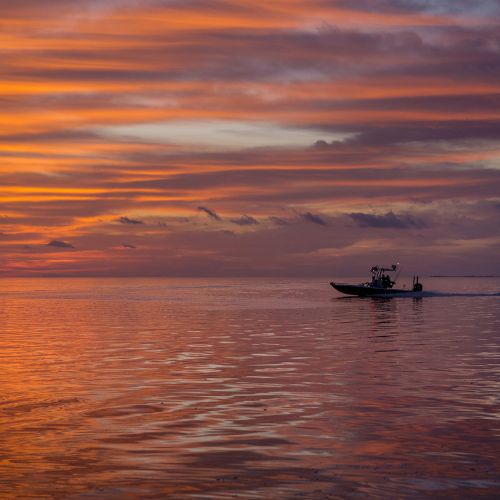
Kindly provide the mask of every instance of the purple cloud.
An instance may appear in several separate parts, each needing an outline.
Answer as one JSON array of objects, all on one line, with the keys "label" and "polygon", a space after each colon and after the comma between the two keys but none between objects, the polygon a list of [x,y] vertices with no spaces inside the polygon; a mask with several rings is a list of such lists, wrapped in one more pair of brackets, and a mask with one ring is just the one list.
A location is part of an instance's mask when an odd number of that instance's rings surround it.
[{"label": "purple cloud", "polygon": [[221,221],[221,217],[214,211],[206,207],[202,206],[198,206],[197,209],[198,210],[204,212],[212,219],[217,221]]},{"label": "purple cloud", "polygon": [[407,214],[398,215],[391,211],[390,211],[385,214],[381,215],[361,213],[351,213],[347,215],[358,224],[357,225],[361,227],[384,228],[406,229],[411,228],[421,228],[426,227],[427,224],[422,220],[418,219],[411,215]]},{"label": "purple cloud", "polygon": [[53,240],[48,243],[47,242],[47,246],[64,249],[74,248],[74,246],[69,243],[59,240]]},{"label": "purple cloud", "polygon": [[241,226],[245,226],[254,225],[258,224],[258,221],[254,218],[250,216],[246,215],[242,215],[240,218],[232,219],[230,219],[230,222]]},{"label": "purple cloud", "polygon": [[137,225],[144,224],[144,222],[140,220],[135,219],[131,219],[127,217],[123,216],[116,220],[122,224],[131,225]]},{"label": "purple cloud", "polygon": [[300,214],[303,219],[308,222],[319,225],[323,226],[327,226],[327,222],[322,218],[318,215],[313,214],[310,212],[305,212],[307,213]]},{"label": "purple cloud", "polygon": [[289,225],[289,222],[286,220],[279,217],[274,216],[270,216],[269,219],[273,224],[280,226],[284,226]]}]

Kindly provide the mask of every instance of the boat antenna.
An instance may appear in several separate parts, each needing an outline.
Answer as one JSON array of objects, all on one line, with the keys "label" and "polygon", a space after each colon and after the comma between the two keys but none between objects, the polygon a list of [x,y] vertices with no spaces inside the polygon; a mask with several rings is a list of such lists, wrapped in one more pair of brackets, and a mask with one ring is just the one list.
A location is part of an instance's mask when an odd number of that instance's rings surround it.
[{"label": "boat antenna", "polygon": [[402,270],[402,268],[399,263],[400,262],[396,263],[397,272],[395,276],[394,281],[395,282],[397,281]]}]

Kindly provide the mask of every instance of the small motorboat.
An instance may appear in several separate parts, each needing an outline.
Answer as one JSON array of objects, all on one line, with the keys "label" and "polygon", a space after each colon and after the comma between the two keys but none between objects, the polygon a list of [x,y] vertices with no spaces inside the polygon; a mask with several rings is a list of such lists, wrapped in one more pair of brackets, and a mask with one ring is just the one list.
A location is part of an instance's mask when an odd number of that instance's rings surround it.
[{"label": "small motorboat", "polygon": [[423,287],[419,280],[418,276],[413,276],[413,281],[412,288],[395,288],[394,286],[399,275],[400,269],[398,264],[394,264],[390,267],[374,266],[371,269],[372,276],[371,281],[358,284],[351,284],[332,282],[330,283],[333,288],[340,292],[348,295],[363,296],[390,296],[404,294],[418,294],[423,291]]}]

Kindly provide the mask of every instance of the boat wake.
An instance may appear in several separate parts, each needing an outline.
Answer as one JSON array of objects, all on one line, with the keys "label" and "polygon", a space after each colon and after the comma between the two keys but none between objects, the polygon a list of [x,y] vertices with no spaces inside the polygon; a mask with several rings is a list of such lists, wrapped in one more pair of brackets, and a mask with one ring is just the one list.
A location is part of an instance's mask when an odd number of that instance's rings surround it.
[{"label": "boat wake", "polygon": [[500,296],[500,292],[450,292],[428,291],[423,292],[423,296],[434,297],[489,297]]},{"label": "boat wake", "polygon": [[427,291],[423,292],[415,292],[393,293],[387,293],[376,295],[367,295],[363,297],[356,297],[353,295],[340,297],[336,297],[337,300],[346,300],[359,298],[364,299],[374,299],[376,300],[410,298],[408,299],[420,299],[424,297],[496,297],[500,297],[500,292],[489,292],[491,293],[483,292],[436,292]]},{"label": "boat wake", "polygon": [[395,297],[399,298],[403,297],[412,298],[435,297],[500,297],[500,292],[451,292],[429,291],[424,291],[420,292],[406,292],[399,294],[398,293],[382,294],[375,296],[370,297],[373,298],[390,298]]}]

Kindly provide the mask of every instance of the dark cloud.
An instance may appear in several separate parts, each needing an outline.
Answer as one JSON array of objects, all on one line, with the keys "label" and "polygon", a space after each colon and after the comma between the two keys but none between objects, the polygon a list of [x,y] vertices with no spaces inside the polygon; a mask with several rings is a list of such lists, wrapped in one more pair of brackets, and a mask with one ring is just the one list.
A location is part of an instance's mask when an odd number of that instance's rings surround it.
[{"label": "dark cloud", "polygon": [[[500,3],[496,0],[480,0],[473,2],[469,0],[412,0],[412,3],[420,5],[423,10],[427,10],[432,12],[457,14],[468,15],[491,16],[500,15]],[[401,3],[403,0],[397,0]]]},{"label": "dark cloud", "polygon": [[422,13],[428,12],[433,13],[492,15],[500,14],[500,6],[497,0],[480,0],[476,2],[472,2],[469,0],[357,0],[354,2],[351,0],[324,0],[323,3],[334,6],[343,7],[353,10],[379,13],[387,13],[392,14],[421,12]]},{"label": "dark cloud", "polygon": [[[187,11],[192,10],[213,12],[219,9],[229,12],[251,12],[252,6],[245,7],[230,0],[128,0],[113,1],[89,0],[83,2],[79,0],[20,0],[13,2],[6,0],[0,0],[0,9],[10,16],[17,16],[36,15],[40,17],[52,17],[56,15],[64,20],[65,15],[71,20],[80,17],[85,19],[94,18],[115,12],[139,11],[143,8],[156,8],[163,9],[167,12],[173,8],[176,12],[183,10]],[[263,9],[253,8],[261,14]]]},{"label": "dark cloud", "polygon": [[[342,203],[359,203],[360,198],[364,199],[366,203],[382,203],[386,205],[392,203],[425,202],[445,199],[460,198],[467,200],[475,200],[481,197],[486,199],[498,197],[500,181],[500,175],[492,172],[483,171],[490,174],[475,181],[472,174],[465,176],[461,179],[457,177],[457,182],[445,183],[441,182],[431,185],[428,181],[422,185],[406,182],[397,187],[387,186],[381,184],[373,186],[367,185],[336,186],[328,187],[314,186],[295,189],[294,188],[268,193],[249,193],[241,196],[237,201],[240,206],[258,203],[262,206],[268,205],[273,208],[278,201],[281,205],[301,203],[305,205],[317,202],[331,203],[332,199],[336,199],[335,207]],[[482,169],[477,169],[480,176]]]},{"label": "dark cloud", "polygon": [[322,218],[318,215],[313,214],[310,212],[305,212],[307,213],[300,214],[303,219],[308,222],[319,225],[323,226],[327,226],[327,222]]},{"label": "dark cloud", "polygon": [[241,217],[234,219],[230,219],[230,222],[241,226],[255,225],[259,222],[254,218],[250,216],[246,215],[242,215]]},{"label": "dark cloud", "polygon": [[[179,34],[152,35],[146,39],[130,37],[130,42],[142,42],[127,44],[126,48],[110,49],[104,52],[61,50],[51,53],[59,65],[43,68],[20,68],[12,64],[11,74],[18,78],[89,82],[100,81],[118,81],[141,82],[153,80],[162,81],[202,79],[229,80],[287,80],[296,75],[296,79],[307,78],[307,73],[328,76],[336,80],[345,76],[388,71],[393,72],[411,62],[410,70],[418,72],[421,64],[438,73],[442,73],[439,62],[454,65],[454,71],[460,71],[459,61],[465,62],[458,52],[464,49],[453,44],[425,43],[421,35],[415,31],[392,30],[385,32],[364,32],[328,26],[315,31],[250,29],[201,30],[179,40]],[[109,60],[128,62],[132,61],[152,63],[137,69],[114,68],[109,69],[101,63]],[[94,67],[67,68],[66,60],[96,60]],[[487,49],[476,45],[473,60],[481,66],[486,60]],[[388,62],[379,63],[375,69],[373,65],[374,58],[380,58],[389,54]],[[175,53],[171,50],[175,42]],[[482,33],[483,38],[490,35]]]},{"label": "dark cloud", "polygon": [[381,215],[362,213],[351,213],[347,215],[358,224],[357,225],[361,227],[384,228],[406,229],[411,228],[422,228],[427,226],[426,222],[409,214],[402,214],[398,215],[391,211]]},{"label": "dark cloud", "polygon": [[[60,15],[67,15],[74,16],[78,14],[85,17],[116,11],[124,11],[137,10],[143,7],[151,7],[162,8],[167,11],[173,8],[177,11],[181,9],[188,11],[194,9],[201,11],[213,12],[219,9],[225,12],[249,13],[256,12],[262,16],[265,12],[267,16],[271,14],[262,3],[255,6],[250,2],[243,4],[229,0],[141,0],[122,0],[118,2],[87,1],[82,4],[82,0],[21,0],[14,2],[7,0],[0,0],[0,7],[7,13],[11,15],[17,12],[24,15],[30,12],[45,16],[53,16],[55,11]],[[386,13],[438,12],[451,13],[473,13],[486,15],[500,13],[500,7],[497,0],[479,0],[472,3],[468,0],[355,0],[308,0],[308,7],[312,9],[319,6],[345,8],[349,10],[373,12],[381,14]]]},{"label": "dark cloud", "polygon": [[[318,161],[331,163],[331,168],[312,168],[311,163],[311,154],[303,156],[304,163],[300,168],[219,170],[207,173],[202,171],[185,174],[176,174],[166,178],[137,182],[124,182],[120,187],[140,190],[155,189],[167,193],[200,190],[198,197],[205,195],[203,191],[225,187],[230,188],[244,187],[247,192],[228,197],[226,193],[218,199],[216,191],[210,196],[218,205],[230,199],[244,210],[238,202],[249,199],[254,196],[259,199],[277,200],[287,199],[292,195],[301,193],[300,202],[309,194],[314,197],[314,193],[322,193],[327,196],[337,196],[345,197],[357,192],[363,196],[373,193],[373,195],[394,194],[394,189],[389,185],[385,186],[379,181],[388,180],[392,184],[397,181],[401,190],[407,189],[406,194],[423,190],[422,181],[425,181],[425,189],[435,190],[452,195],[462,185],[489,190],[500,182],[500,172],[494,169],[480,168],[476,162],[466,163],[447,163],[428,165],[406,165],[416,161],[410,156],[406,160],[404,148],[396,150],[390,141],[395,140],[389,133],[393,130],[397,135],[397,127],[390,127],[380,131],[376,131],[344,145],[330,145],[329,149],[314,151]],[[361,165],[356,168],[338,166],[334,163],[343,161],[343,150],[348,156],[353,151],[371,147],[370,153],[378,145],[378,152],[372,154],[371,160],[375,165],[366,166]],[[289,153],[278,151],[274,153],[277,161],[300,154],[300,151]],[[214,211],[205,207],[197,208],[216,220],[222,220]],[[384,141],[387,141],[387,149],[383,151]],[[397,167],[392,163],[397,157]],[[266,190],[261,190],[262,186],[266,186]]]},{"label": "dark cloud", "polygon": [[289,225],[289,222],[286,220],[282,218],[274,216],[270,216],[269,219],[273,224],[280,226],[284,226]]},{"label": "dark cloud", "polygon": [[[340,29],[332,25],[314,30],[255,28],[209,29],[173,33],[142,35],[114,35],[116,41],[129,42],[103,51],[94,51],[93,47],[101,41],[100,37],[90,38],[88,50],[58,48],[50,50],[51,64],[46,67],[23,67],[16,63],[17,54],[12,55],[13,60],[9,73],[14,78],[54,81],[77,81],[86,83],[111,81],[124,82],[199,80],[285,81],[327,76],[335,81],[347,76],[372,75],[428,76],[461,77],[470,79],[487,78],[491,81],[498,77],[498,55],[495,48],[498,41],[498,30],[455,26],[439,26],[439,37],[426,37],[423,27],[386,27],[385,31],[377,30]],[[427,1],[379,0],[348,2],[348,10],[373,10],[378,13],[395,12],[436,11],[437,2]],[[447,12],[453,6],[460,12],[493,12],[494,1],[464,2],[458,10],[455,2],[445,2]],[[325,1],[312,2],[312,9],[316,5],[344,6],[344,2]],[[238,8],[238,3],[222,2],[217,6],[225,11]],[[214,2],[190,3],[191,8],[203,6],[214,11]],[[116,97],[105,98],[107,106],[115,106]],[[78,59],[88,63],[70,67],[68,61],[74,64]],[[109,61],[122,63],[109,68]],[[39,56],[48,57],[45,48]],[[255,10],[255,5],[247,8]]]},{"label": "dark cloud", "polygon": [[424,143],[440,141],[455,142],[459,143],[464,140],[477,141],[485,140],[493,141],[498,139],[500,132],[500,120],[495,119],[485,120],[437,120],[431,121],[425,120],[413,121],[409,120],[386,123],[382,122],[377,124],[346,124],[344,127],[357,135],[342,142],[336,141],[329,143],[323,140],[317,140],[313,147],[317,152],[332,150],[339,152],[349,150],[355,147],[372,146],[382,147],[400,143],[401,144],[413,142],[418,143]]},{"label": "dark cloud", "polygon": [[[185,190],[205,189],[221,187],[238,187],[238,186],[259,188],[263,186],[275,186],[280,189],[288,183],[304,180],[322,182],[329,180],[339,180],[349,178],[367,176],[364,178],[378,178],[379,174],[371,169],[359,169],[354,175],[352,169],[334,169],[330,170],[309,168],[293,169],[262,169],[248,168],[246,169],[220,170],[209,172],[199,172],[184,174],[176,174],[166,178],[160,178],[153,180],[134,182],[123,184],[126,188],[145,189],[178,190],[187,189]],[[197,208],[216,220],[222,220],[216,212],[206,207],[202,206]],[[281,152],[276,152],[275,157],[279,159]]]},{"label": "dark cloud", "polygon": [[64,249],[74,248],[75,247],[71,244],[60,240],[53,240],[48,243],[47,242],[47,246]]},{"label": "dark cloud", "polygon": [[[457,95],[442,95],[423,96],[419,95],[400,97],[387,97],[364,99],[327,99],[323,98],[311,99],[301,104],[305,107],[325,110],[340,111],[361,111],[366,110],[389,111],[398,111],[403,109],[409,111],[439,111],[449,113],[454,113],[461,116],[465,113],[481,112],[500,108],[500,93],[472,93]],[[300,108],[300,104],[290,103],[291,107]],[[452,125],[459,122],[448,122]],[[479,123],[476,119],[471,123]],[[416,125],[420,122],[412,122]]]},{"label": "dark cloud", "polygon": [[422,11],[431,3],[430,0],[357,0],[353,2],[350,0],[323,0],[323,3],[327,5],[335,6],[357,11],[381,13],[409,13]]},{"label": "dark cloud", "polygon": [[144,224],[144,222],[140,220],[135,219],[131,219],[125,216],[123,216],[116,220],[122,224],[131,225],[137,225]]},{"label": "dark cloud", "polygon": [[210,218],[214,220],[219,221],[221,220],[221,217],[214,211],[206,207],[202,206],[198,206],[197,209],[198,210],[206,213]]}]

